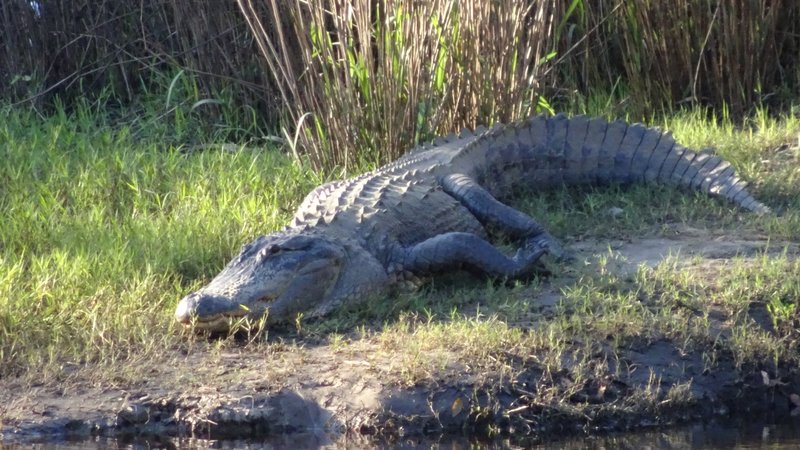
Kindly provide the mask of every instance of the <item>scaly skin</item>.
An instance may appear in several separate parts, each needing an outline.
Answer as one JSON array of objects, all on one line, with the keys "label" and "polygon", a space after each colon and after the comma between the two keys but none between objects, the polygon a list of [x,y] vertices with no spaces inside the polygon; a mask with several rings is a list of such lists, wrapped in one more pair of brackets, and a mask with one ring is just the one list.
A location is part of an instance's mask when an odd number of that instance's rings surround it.
[{"label": "scaly skin", "polygon": [[[770,210],[753,198],[728,163],[717,157],[688,150],[676,143],[669,134],[637,124],[558,115],[550,118],[537,116],[515,124],[440,138],[375,171],[350,179],[330,183],[313,190],[300,206],[291,225],[281,231],[260,237],[246,246],[208,285],[180,300],[174,316],[180,323],[210,330],[227,330],[231,319],[240,317],[261,318],[266,314],[268,322],[290,321],[298,315],[321,316],[344,304],[354,304],[383,295],[399,284],[415,284],[437,273],[464,268],[492,276],[514,278],[530,274],[543,254],[563,255],[559,244],[531,217],[500,202],[521,188],[538,189],[567,184],[652,182],[679,185],[730,200],[745,209],[762,214]],[[520,244],[514,256],[505,255],[487,240],[486,226],[506,234]]]}]

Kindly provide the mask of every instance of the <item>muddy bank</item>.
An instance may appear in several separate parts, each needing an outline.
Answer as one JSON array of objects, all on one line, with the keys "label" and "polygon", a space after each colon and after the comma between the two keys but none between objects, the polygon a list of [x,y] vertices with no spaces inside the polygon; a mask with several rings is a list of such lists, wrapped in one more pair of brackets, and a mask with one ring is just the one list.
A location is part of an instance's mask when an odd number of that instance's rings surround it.
[{"label": "muddy bank", "polygon": [[[224,383],[195,391],[166,390],[153,386],[154,381],[124,388],[83,387],[65,394],[53,388],[34,388],[22,397],[9,399],[9,391],[2,395],[5,408],[1,432],[2,440],[39,440],[82,439],[91,436],[125,437],[140,436],[177,436],[220,439],[235,439],[290,435],[323,445],[344,434],[392,440],[422,435],[463,434],[482,437],[512,435],[521,438],[547,438],[585,433],[619,431],[699,420],[757,417],[761,420],[789,418],[797,407],[789,397],[800,388],[800,378],[795,374],[772,386],[765,384],[760,372],[738,374],[733,370],[723,369],[713,374],[697,374],[689,367],[686,378],[675,377],[670,371],[688,361],[674,354],[667,343],[658,343],[651,349],[631,355],[631,361],[652,360],[654,370],[661,373],[664,387],[694,379],[692,402],[672,406],[664,398],[658,404],[640,408],[627,401],[626,396],[635,395],[636,377],[624,381],[610,377],[605,380],[588,380],[574,395],[563,399],[564,404],[537,404],[530,401],[530,390],[546,388],[534,367],[511,382],[477,386],[466,381],[443,380],[436,384],[403,388],[388,386],[368,371],[338,369],[329,379],[299,381],[273,392],[266,388],[260,393],[253,375],[240,373],[242,381],[233,385]],[[5,387],[20,393],[16,386],[4,382]],[[561,379],[552,383],[568,385],[571,380]]]},{"label": "muddy bank", "polygon": [[[137,361],[137,376],[98,381],[91,376],[92,367],[74,367],[65,382],[40,383],[10,379],[0,380],[0,439],[74,438],[92,436],[157,435],[232,438],[295,434],[323,442],[342,434],[392,439],[425,434],[464,433],[472,435],[556,436],[561,434],[629,429],[729,416],[797,417],[800,406],[800,375],[795,367],[742,364],[723,354],[710,365],[704,352],[687,352],[685,344],[668,339],[619,341],[612,336],[589,343],[576,341],[567,346],[557,371],[531,351],[503,355],[503,349],[495,350],[502,362],[489,370],[458,358],[429,363],[425,376],[411,381],[401,375],[403,363],[374,336],[354,336],[344,345],[296,338],[289,335],[270,336],[270,346],[221,346],[200,340],[191,350],[173,349],[160,361]],[[733,257],[756,258],[768,253],[797,255],[797,244],[719,237],[683,231],[678,238],[651,238],[612,242],[575,242],[571,246],[589,266],[610,249],[620,256],[602,267],[623,277],[635,272],[640,265],[654,266],[670,254],[680,254],[682,261],[699,271],[722,271]],[[556,278],[537,290],[532,322],[515,324],[524,331],[551,317],[561,295]],[[754,302],[747,311],[748,319],[765,333],[775,333],[767,306]],[[730,332],[731,316],[708,313],[710,339],[724,339]],[[578,361],[591,367],[581,379],[567,369]]]}]

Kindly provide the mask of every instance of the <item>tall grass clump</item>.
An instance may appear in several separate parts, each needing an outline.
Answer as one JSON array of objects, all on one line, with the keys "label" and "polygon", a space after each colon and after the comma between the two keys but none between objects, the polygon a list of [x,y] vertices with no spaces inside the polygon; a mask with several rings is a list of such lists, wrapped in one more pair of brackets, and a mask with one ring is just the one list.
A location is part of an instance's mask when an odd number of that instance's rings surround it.
[{"label": "tall grass clump", "polygon": [[[518,118],[537,109],[545,72],[555,47],[555,31],[565,14],[563,2],[536,2],[520,1],[482,2],[393,0],[378,2],[366,0],[321,2],[238,0],[240,7],[248,21],[267,65],[275,76],[288,116],[297,129],[296,149],[306,152],[315,168],[350,167],[353,163],[365,160],[372,162],[395,158],[414,143],[438,133]],[[269,31],[269,23],[282,25],[277,33]]]}]

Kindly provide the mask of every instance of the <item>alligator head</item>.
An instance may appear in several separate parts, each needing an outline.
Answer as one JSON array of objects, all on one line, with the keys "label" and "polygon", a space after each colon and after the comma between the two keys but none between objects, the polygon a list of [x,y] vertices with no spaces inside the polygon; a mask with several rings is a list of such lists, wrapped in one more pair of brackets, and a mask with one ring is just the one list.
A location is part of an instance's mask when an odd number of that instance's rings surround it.
[{"label": "alligator head", "polygon": [[175,317],[182,324],[212,331],[227,330],[231,319],[247,317],[257,320],[266,314],[269,322],[291,320],[297,313],[318,308],[333,294],[348,255],[345,246],[332,239],[319,235],[286,231],[263,236],[244,246],[238,255],[206,286],[182,299],[176,308]]}]

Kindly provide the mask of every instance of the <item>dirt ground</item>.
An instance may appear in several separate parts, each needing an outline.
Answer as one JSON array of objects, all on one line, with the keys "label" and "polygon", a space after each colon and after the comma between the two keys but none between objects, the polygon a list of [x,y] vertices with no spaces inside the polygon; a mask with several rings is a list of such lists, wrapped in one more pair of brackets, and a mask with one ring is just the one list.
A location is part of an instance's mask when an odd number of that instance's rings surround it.
[{"label": "dirt ground", "polygon": [[[730,361],[721,361],[713,372],[705,371],[699,355],[684,354],[670,341],[655,342],[644,348],[630,348],[622,355],[629,367],[641,367],[623,377],[610,377],[618,371],[608,366],[609,380],[599,394],[589,386],[573,401],[598,404],[618,402],[629,393],[652,382],[653,373],[659,377],[662,386],[688,385],[694,401],[690,407],[660,408],[655,415],[615,413],[613,407],[585,420],[558,420],[558,414],[550,412],[548,421],[535,419],[546,410],[518,403],[521,393],[541,376],[536,367],[520,367],[514,382],[495,379],[487,386],[488,374],[477,374],[456,363],[440,369],[431,381],[413,386],[401,385],[394,376],[397,362],[371,339],[355,339],[344,347],[321,343],[288,344],[284,352],[279,345],[271,345],[268,352],[233,345],[214,351],[214,343],[201,341],[189,352],[177,350],[162,361],[143,362],[138,382],[127,381],[134,377],[120,377],[120,382],[93,382],[87,367],[75,367],[68,383],[33,383],[10,379],[0,380],[0,440],[99,435],[149,434],[223,438],[299,433],[321,444],[343,433],[376,436],[401,436],[422,433],[441,433],[491,429],[499,433],[573,432],[631,428],[741,413],[765,412],[790,417],[795,407],[792,396],[800,389],[798,373],[788,373],[778,381],[766,379],[759,369],[738,371]],[[700,270],[723,269],[733,257],[754,258],[766,251],[798,253],[798,243],[769,242],[765,239],[710,235],[704,231],[684,229],[673,237],[640,238],[627,241],[583,241],[570,244],[581,260],[592,262],[610,249],[622,255],[610,268],[624,275],[634,272],[640,264],[655,266],[668,255],[680,254],[684,262]],[[536,302],[542,314],[557,303],[560,294],[546,283]],[[766,330],[772,326],[766,307],[755,307],[750,313]],[[711,315],[712,326],[724,334],[725,320]]]}]

